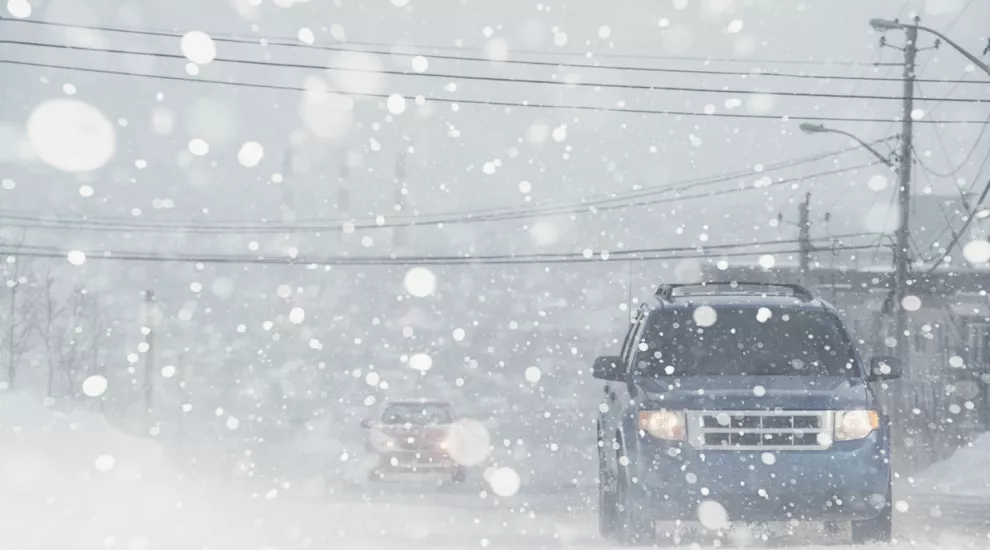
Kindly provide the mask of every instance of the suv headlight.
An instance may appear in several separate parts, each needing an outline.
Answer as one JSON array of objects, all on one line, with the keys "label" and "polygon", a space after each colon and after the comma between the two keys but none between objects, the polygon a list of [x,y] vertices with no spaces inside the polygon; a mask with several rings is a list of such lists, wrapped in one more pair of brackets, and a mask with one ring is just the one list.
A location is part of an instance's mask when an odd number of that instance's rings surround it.
[{"label": "suv headlight", "polygon": [[870,410],[853,410],[849,411],[836,411],[834,414],[834,441],[843,441],[863,439],[868,436],[875,430],[879,428],[879,412]]},{"label": "suv headlight", "polygon": [[648,433],[655,438],[659,439],[680,441],[685,439],[685,416],[683,412],[673,411],[661,410],[659,411],[643,411],[639,413],[638,422],[638,428]]}]

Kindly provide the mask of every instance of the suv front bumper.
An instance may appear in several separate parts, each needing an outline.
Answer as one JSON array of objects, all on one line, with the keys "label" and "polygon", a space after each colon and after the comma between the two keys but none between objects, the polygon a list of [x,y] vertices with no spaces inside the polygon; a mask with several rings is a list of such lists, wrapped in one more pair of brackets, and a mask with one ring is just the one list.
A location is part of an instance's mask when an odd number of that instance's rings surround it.
[{"label": "suv front bumper", "polygon": [[749,521],[753,522],[798,520],[813,521],[863,520],[875,518],[883,511],[889,498],[890,478],[889,453],[878,434],[874,433],[862,440],[851,442],[836,442],[827,450],[749,451],[717,450],[699,451],[686,444],[660,441],[645,436],[640,439],[637,460],[630,456],[630,467],[633,478],[630,494],[634,508],[647,519],[665,521],[699,521],[699,506],[708,500],[719,504],[730,521]]}]

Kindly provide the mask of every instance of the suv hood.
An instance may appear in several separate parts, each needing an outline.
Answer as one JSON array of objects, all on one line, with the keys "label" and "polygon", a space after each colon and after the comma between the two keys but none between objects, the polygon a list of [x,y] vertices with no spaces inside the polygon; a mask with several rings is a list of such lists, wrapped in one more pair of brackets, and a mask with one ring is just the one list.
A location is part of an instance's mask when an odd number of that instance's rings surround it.
[{"label": "suv hood", "polygon": [[636,384],[650,404],[661,407],[692,410],[772,410],[778,408],[786,410],[827,410],[857,408],[867,408],[872,405],[870,391],[863,379],[840,377],[801,376],[689,376],[685,377],[637,380]]}]

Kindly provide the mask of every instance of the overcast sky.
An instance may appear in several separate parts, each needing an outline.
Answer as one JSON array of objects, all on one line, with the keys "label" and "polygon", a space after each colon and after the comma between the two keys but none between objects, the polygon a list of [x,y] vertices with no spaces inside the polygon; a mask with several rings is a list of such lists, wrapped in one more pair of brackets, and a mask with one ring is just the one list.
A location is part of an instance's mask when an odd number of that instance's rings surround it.
[{"label": "overcast sky", "polygon": [[[72,97],[96,107],[115,129],[113,156],[100,169],[72,174],[58,171],[33,158],[31,146],[5,147],[1,176],[16,181],[16,189],[0,194],[5,210],[160,220],[235,220],[298,219],[389,216],[401,186],[396,180],[397,156],[404,156],[407,207],[423,212],[457,211],[568,200],[744,170],[755,170],[742,184],[758,181],[757,167],[846,147],[844,137],[801,135],[795,121],[501,107],[435,102],[417,106],[412,96],[674,111],[894,119],[901,108],[897,101],[583,88],[428,77],[434,73],[671,86],[898,96],[900,83],[706,75],[563,68],[431,59],[432,54],[731,71],[779,71],[850,76],[896,76],[900,69],[846,64],[900,59],[900,51],[876,48],[880,36],[867,25],[867,19],[919,13],[927,25],[948,31],[958,42],[978,54],[985,45],[989,6],[977,0],[957,19],[965,0],[797,2],[709,0],[610,3],[401,1],[351,2],[236,0],[229,2],[110,2],[29,0],[32,19],[81,24],[255,37],[280,37],[296,43],[301,29],[311,30],[317,45],[352,41],[353,47],[423,53],[428,65],[423,77],[214,63],[201,66],[199,78],[296,86],[324,86],[333,90],[407,96],[407,109],[400,115],[390,115],[384,100],[355,97],[352,109],[296,92],[102,75],[36,67],[0,66],[4,83],[0,115],[4,140],[23,139],[29,113],[45,101],[66,96],[65,85],[75,86]],[[874,192],[866,184],[883,166],[789,186],[658,206],[577,218],[553,217],[537,231],[520,229],[527,220],[414,231],[417,242],[436,250],[484,234],[513,235],[512,243],[482,241],[485,253],[530,246],[539,249],[605,248],[636,241],[647,227],[666,239],[681,239],[674,230],[685,224],[685,239],[708,233],[715,242],[774,236],[785,230],[765,225],[780,212],[797,215],[792,200],[811,190],[817,205],[834,213],[833,233],[875,229],[864,219],[872,202],[888,203],[893,185]],[[2,58],[185,77],[185,60],[60,50],[1,44]],[[179,39],[2,22],[5,38],[181,54]],[[217,56],[411,72],[413,58],[220,43]],[[972,125],[944,125],[937,129],[950,157],[947,161],[931,124],[917,127],[917,146],[934,168],[945,171],[963,160],[980,128]],[[945,46],[918,55],[922,78],[958,78],[966,74],[967,60]],[[872,159],[863,151],[775,172],[772,177],[794,177],[864,164]],[[933,118],[984,120],[988,108],[972,103],[940,103]],[[899,126],[886,123],[830,122],[869,141],[897,133]],[[930,96],[986,97],[988,86],[925,84],[919,92]],[[253,169],[238,165],[237,151],[249,140],[264,147],[264,158]],[[195,137],[208,142],[209,154],[197,158],[187,147]],[[932,186],[937,193],[955,193],[954,180],[934,178]],[[977,155],[958,176],[972,179],[982,156]],[[349,210],[339,208],[340,188],[348,190]],[[342,158],[351,165],[346,178],[339,177]],[[901,44],[903,33],[889,32],[890,43]],[[80,185],[90,185],[93,196],[80,196]],[[72,237],[89,242],[103,237],[87,234]],[[271,183],[274,173],[285,174],[282,183]],[[179,249],[203,245],[182,240]],[[222,248],[241,243],[215,241]]]}]

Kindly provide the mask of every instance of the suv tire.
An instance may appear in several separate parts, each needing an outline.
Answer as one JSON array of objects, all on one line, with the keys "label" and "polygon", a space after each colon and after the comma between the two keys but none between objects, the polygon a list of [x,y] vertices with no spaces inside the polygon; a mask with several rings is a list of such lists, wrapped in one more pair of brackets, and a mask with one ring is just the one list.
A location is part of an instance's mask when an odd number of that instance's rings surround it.
[{"label": "suv tire", "polygon": [[892,540],[892,490],[888,483],[887,493],[884,505],[879,515],[874,519],[859,521],[853,521],[851,527],[851,536],[853,544],[888,543]]},{"label": "suv tire", "polygon": [[616,525],[618,522],[618,508],[615,499],[616,488],[615,487],[615,478],[610,471],[601,448],[599,448],[599,491],[598,506],[599,532],[602,537],[607,540],[614,540],[616,537]]},{"label": "suv tire", "polygon": [[638,510],[639,506],[632,493],[640,488],[630,483],[626,469],[620,463],[616,479],[614,497],[616,505],[615,523],[616,539],[619,543],[625,546],[642,546],[651,545],[655,542],[656,536],[654,521],[644,520]]}]

